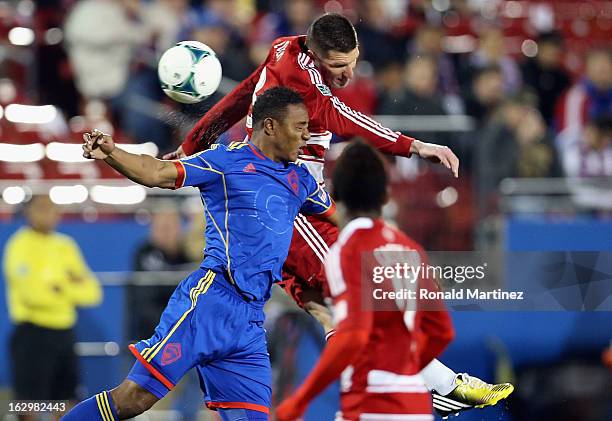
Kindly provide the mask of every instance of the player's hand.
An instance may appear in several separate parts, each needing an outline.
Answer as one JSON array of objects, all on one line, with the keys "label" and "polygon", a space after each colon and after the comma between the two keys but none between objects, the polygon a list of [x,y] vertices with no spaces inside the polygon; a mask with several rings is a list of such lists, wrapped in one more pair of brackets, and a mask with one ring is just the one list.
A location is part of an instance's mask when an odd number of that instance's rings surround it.
[{"label": "player's hand", "polygon": [[84,142],[82,147],[83,149],[83,157],[91,159],[106,159],[112,152],[115,148],[115,143],[111,136],[95,129],[90,133],[84,133],[83,138]]},{"label": "player's hand", "polygon": [[449,147],[430,143],[422,142],[418,140],[414,140],[411,147],[411,152],[418,154],[422,158],[429,160],[436,163],[440,163],[449,169],[453,174],[455,178],[458,178],[459,160]]},{"label": "player's hand", "polygon": [[181,145],[175,151],[165,154],[163,157],[164,160],[171,160],[178,159],[186,157],[186,155],[183,150]]},{"label": "player's hand", "polygon": [[307,301],[304,305],[305,310],[309,313],[321,324],[324,329],[326,333],[330,331],[334,328],[333,318],[330,310],[325,306],[320,304],[313,301]]},{"label": "player's hand", "polygon": [[299,400],[294,396],[293,396],[286,399],[277,407],[275,412],[277,421],[292,421],[301,420],[304,413],[306,409],[306,405],[299,402]]}]

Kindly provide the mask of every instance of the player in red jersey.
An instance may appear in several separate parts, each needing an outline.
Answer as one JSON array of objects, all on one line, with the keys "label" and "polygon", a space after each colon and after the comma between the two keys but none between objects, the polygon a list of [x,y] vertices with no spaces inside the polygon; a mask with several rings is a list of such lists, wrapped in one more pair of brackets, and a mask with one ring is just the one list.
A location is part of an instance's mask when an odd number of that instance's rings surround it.
[{"label": "player in red jersey", "polygon": [[[387,176],[382,159],[371,147],[362,142],[356,142],[346,148],[338,161],[333,178],[333,189],[343,228],[326,258],[325,266],[330,289],[334,304],[334,318],[337,323],[336,332],[325,348],[318,363],[297,391],[277,408],[276,414],[278,421],[292,421],[302,416],[309,401],[341,375],[341,412],[337,418],[346,421],[370,420],[375,421],[394,420],[433,421],[431,396],[419,372],[449,344],[454,334],[449,316],[442,303],[436,303],[436,308],[421,311],[415,299],[398,303],[393,299],[380,303],[377,309],[373,291],[399,291],[400,286],[394,287],[395,280],[387,278],[376,284],[372,275],[377,267],[393,269],[393,263],[405,258],[417,267],[426,260],[424,253],[419,245],[396,229],[389,226],[381,219],[381,210],[387,199]],[[433,281],[428,288],[426,279],[420,279],[414,284],[407,282],[405,286],[434,289]]]},{"label": "player in red jersey", "polygon": [[[302,95],[310,115],[309,130],[312,135],[298,157],[319,183],[323,184],[324,155],[333,134],[348,138],[355,136],[363,137],[381,152],[409,157],[413,152],[426,159],[442,162],[457,178],[459,161],[449,148],[419,141],[384,127],[367,116],[350,108],[332,94],[330,87],[344,88],[351,80],[359,53],[356,32],[349,20],[339,14],[326,14],[314,21],[305,36],[282,37],[275,41],[266,59],[256,70],[206,113],[189,133],[181,146],[173,153],[166,155],[164,159],[173,159],[206,149],[223,133],[246,116],[247,133],[251,133],[250,117],[253,101],[265,90],[275,86],[289,86]],[[322,303],[326,284],[323,261],[330,247],[338,237],[338,229],[328,222],[298,214],[295,223],[291,247],[283,269],[283,286],[300,307],[304,308],[316,317],[328,333],[332,331],[331,319]],[[423,374],[430,390],[435,389],[437,394],[450,395],[460,387],[467,390],[461,392],[452,403],[446,402],[441,410],[443,415],[471,408],[477,405],[491,405],[501,399],[508,389],[491,393],[493,387],[473,377],[456,373],[435,359]]]}]

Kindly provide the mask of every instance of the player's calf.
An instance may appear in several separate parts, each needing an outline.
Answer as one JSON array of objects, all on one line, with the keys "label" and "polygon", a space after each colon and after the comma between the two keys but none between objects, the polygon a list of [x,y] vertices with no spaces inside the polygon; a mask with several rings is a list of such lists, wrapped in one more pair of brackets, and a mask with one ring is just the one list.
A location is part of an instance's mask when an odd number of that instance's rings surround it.
[{"label": "player's calf", "polygon": [[104,391],[95,395],[80,403],[76,406],[62,418],[62,421],[114,421],[132,418],[144,412],[153,406],[157,402],[158,398],[151,393],[130,380],[126,379],[117,387],[111,391]]}]

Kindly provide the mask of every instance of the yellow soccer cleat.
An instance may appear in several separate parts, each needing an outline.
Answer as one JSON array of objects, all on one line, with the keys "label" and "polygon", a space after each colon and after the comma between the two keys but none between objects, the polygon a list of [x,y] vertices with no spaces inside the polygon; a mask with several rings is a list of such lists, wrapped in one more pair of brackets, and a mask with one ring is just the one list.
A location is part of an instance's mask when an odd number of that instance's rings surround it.
[{"label": "yellow soccer cleat", "polygon": [[493,384],[489,384],[476,377],[470,376],[466,374],[459,374],[455,379],[456,387],[447,395],[443,396],[432,390],[433,401],[433,405],[437,413],[444,418],[474,408],[481,408],[494,405],[506,398],[514,391],[514,387],[511,383]]}]

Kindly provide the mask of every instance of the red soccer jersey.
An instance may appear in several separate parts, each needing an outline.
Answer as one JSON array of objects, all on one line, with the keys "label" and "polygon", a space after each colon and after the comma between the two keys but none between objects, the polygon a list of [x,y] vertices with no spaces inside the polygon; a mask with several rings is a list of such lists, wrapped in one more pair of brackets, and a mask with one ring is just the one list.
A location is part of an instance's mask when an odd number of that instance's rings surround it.
[{"label": "red soccer jersey", "polygon": [[[449,344],[454,334],[449,316],[443,306],[425,311],[398,307],[393,300],[379,305],[372,298],[373,290],[377,288],[388,291],[399,290],[389,278],[379,284],[373,283],[374,266],[385,266],[386,252],[411,251],[412,264],[418,267],[421,262],[425,263],[425,256],[420,246],[402,233],[379,220],[359,218],[350,222],[341,232],[338,240],[331,248],[325,263],[327,277],[334,304],[334,317],[337,324],[336,333],[327,345],[321,358],[305,382],[295,393],[296,405],[304,405],[340,375],[342,420],[375,419],[399,419],[397,415],[412,414],[412,419],[421,421],[430,420],[432,408],[430,395],[418,373]],[[435,289],[420,279],[417,285],[422,288]]]},{"label": "red soccer jersey", "polygon": [[413,139],[383,126],[367,116],[350,108],[332,94],[315,65],[305,45],[306,36],[293,36],[276,39],[266,59],[251,75],[205,114],[192,130],[182,144],[183,150],[188,155],[205,148],[221,134],[245,116],[247,116],[247,132],[251,134],[251,107],[257,96],[272,87],[285,86],[293,89],[302,95],[309,112],[311,138],[301,152],[299,157],[306,165],[316,180],[322,183],[323,179],[324,151],[328,148],[333,133],[343,137],[361,136],[383,152],[403,156],[410,156],[410,149]]}]

